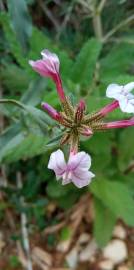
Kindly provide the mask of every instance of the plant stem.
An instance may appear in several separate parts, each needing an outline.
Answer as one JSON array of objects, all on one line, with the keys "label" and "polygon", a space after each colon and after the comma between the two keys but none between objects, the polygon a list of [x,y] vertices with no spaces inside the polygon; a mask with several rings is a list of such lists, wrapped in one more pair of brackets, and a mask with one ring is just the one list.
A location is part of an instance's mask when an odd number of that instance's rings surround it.
[{"label": "plant stem", "polygon": [[99,12],[97,11],[95,11],[93,15],[93,25],[94,31],[96,38],[97,38],[101,41],[102,41],[103,35],[102,25],[101,16]]},{"label": "plant stem", "polygon": [[105,35],[102,41],[103,41],[103,43],[107,42],[108,39],[120,29],[124,26],[128,24],[134,20],[134,14],[132,15],[126,19],[121,22],[111,30]]},{"label": "plant stem", "polygon": [[10,105],[10,103],[15,105],[23,109],[25,109],[25,105],[24,105],[20,102],[16,100],[12,99],[0,99],[0,103],[9,103]]}]

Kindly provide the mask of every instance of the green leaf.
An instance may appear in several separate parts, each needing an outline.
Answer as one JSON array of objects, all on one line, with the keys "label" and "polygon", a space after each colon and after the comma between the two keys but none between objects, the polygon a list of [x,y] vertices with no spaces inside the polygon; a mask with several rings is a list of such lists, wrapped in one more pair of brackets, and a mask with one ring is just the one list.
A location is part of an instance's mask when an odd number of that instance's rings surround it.
[{"label": "green leaf", "polygon": [[20,133],[11,140],[3,149],[2,153],[0,154],[0,158],[2,162],[10,163],[22,159],[26,159],[31,158],[37,155],[39,155],[43,153],[45,153],[46,149],[45,144],[46,146],[46,138],[43,136],[32,134],[27,134],[23,132],[21,133]]},{"label": "green leaf", "polygon": [[0,77],[2,81],[4,86],[11,92],[13,92],[13,94],[19,91],[20,92],[24,91],[28,86],[30,81],[30,77],[28,75],[24,70],[17,66],[18,65],[6,63],[2,69],[1,68],[1,73]]},{"label": "green leaf", "polygon": [[31,81],[31,83],[30,83],[28,88],[27,91],[25,91],[21,98],[21,102],[26,104],[29,105],[35,106],[39,104],[42,100],[44,95],[45,89],[47,85],[47,81],[43,78],[40,77],[35,80]]},{"label": "green leaf", "polygon": [[0,146],[1,152],[4,146],[5,148],[5,145],[17,135],[19,135],[17,134],[21,131],[21,127],[20,123],[15,123],[17,124],[14,124],[10,126],[6,129],[4,130],[0,136]]},{"label": "green leaf", "polygon": [[125,184],[115,181],[110,181],[102,179],[94,181],[93,181],[91,185],[90,184],[91,191],[97,198],[101,200],[104,205],[109,208],[116,217],[121,218],[129,225],[132,226],[134,226],[134,202],[131,191],[128,188]]},{"label": "green leaf", "polygon": [[134,127],[129,127],[131,128],[124,129],[120,134],[120,139],[118,143],[118,153],[119,151],[118,160],[119,168],[124,171],[131,163],[133,161],[134,157],[134,151],[133,147],[134,139]]},{"label": "green leaf", "polygon": [[98,57],[102,47],[102,45],[97,39],[93,38],[91,39],[90,39],[85,43],[80,52],[72,69],[71,75],[71,79],[76,83],[80,84],[86,87],[92,82],[93,74]]},{"label": "green leaf", "polygon": [[94,235],[97,242],[100,247],[104,247],[107,244],[111,237],[114,226],[116,221],[116,217],[115,216],[108,208],[104,206],[100,200],[96,198],[94,198],[95,214],[94,231]]},{"label": "green leaf", "polygon": [[65,196],[67,194],[70,187],[68,186],[62,186],[61,181],[56,181],[55,177],[52,179],[51,180],[48,184],[47,189],[47,191],[48,195],[52,198],[58,198],[62,196]]},{"label": "green leaf", "polygon": [[46,146],[49,147],[53,147],[59,145],[60,140],[62,136],[62,134],[59,134],[59,135],[48,141]]},{"label": "green leaf", "polygon": [[112,49],[110,46],[110,50],[106,55],[101,61],[101,72],[100,77],[101,75],[101,80],[109,83],[117,82],[117,78],[122,75],[129,74],[129,70],[131,66],[132,64],[133,66],[134,51],[133,44],[120,43],[113,46]]},{"label": "green leaf", "polygon": [[23,48],[27,48],[28,39],[30,36],[32,32],[32,25],[30,15],[29,16],[27,5],[25,0],[19,0],[21,1],[15,0],[9,0],[7,1],[9,13],[11,18],[12,24],[18,39],[22,47]]},{"label": "green leaf", "polygon": [[14,32],[10,24],[10,18],[8,14],[4,12],[0,14],[0,24],[2,25],[5,35],[8,45],[9,49],[10,47],[11,52],[14,56],[17,62],[18,63],[27,70],[31,70],[28,64],[28,60],[24,55],[22,52],[22,49],[20,44],[19,44]]}]

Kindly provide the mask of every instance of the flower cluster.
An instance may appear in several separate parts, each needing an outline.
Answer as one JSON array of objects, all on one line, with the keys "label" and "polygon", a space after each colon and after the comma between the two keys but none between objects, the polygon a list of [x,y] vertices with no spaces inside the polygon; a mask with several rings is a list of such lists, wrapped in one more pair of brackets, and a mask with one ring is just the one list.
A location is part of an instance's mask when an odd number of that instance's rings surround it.
[{"label": "flower cluster", "polygon": [[65,161],[63,152],[60,149],[52,153],[48,164],[48,168],[54,170],[57,180],[62,178],[62,184],[64,185],[73,182],[76,186],[80,188],[89,184],[94,176],[94,174],[89,171],[91,164],[91,160],[90,155],[82,151],[80,153],[78,148],[81,135],[85,136],[90,138],[96,131],[100,130],[105,130],[113,128],[122,128],[134,125],[134,117],[127,120],[123,120],[111,122],[104,122],[103,119],[108,113],[114,110],[119,107],[124,112],[130,113],[134,113],[134,95],[130,93],[134,87],[134,82],[129,83],[124,86],[122,85],[113,84],[109,85],[106,91],[106,96],[114,99],[114,101],[98,111],[94,113],[90,114],[86,114],[86,108],[84,100],[80,100],[77,105],[73,106],[68,96],[66,96],[63,88],[59,70],[60,64],[58,56],[56,54],[52,53],[47,50],[43,50],[41,54],[43,58],[39,60],[35,61],[29,61],[29,63],[36,72],[45,77],[50,77],[54,82],[56,86],[57,92],[61,103],[62,111],[58,112],[52,107],[48,104],[43,102],[42,107],[53,119],[65,128],[65,131],[60,141],[60,145],[68,144],[70,147],[70,153],[69,158],[67,164]]}]

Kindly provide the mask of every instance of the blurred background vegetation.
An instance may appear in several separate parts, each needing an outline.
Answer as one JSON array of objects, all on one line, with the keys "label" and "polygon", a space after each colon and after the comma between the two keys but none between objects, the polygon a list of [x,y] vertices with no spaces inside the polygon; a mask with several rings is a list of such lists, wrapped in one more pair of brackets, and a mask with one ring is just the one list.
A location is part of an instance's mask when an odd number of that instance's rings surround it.
[{"label": "blurred background vegetation", "polygon": [[[45,101],[60,110],[59,102],[54,85],[49,79],[42,78],[32,70],[28,63],[29,59],[35,60],[40,58],[40,51],[46,48],[58,55],[61,63],[61,74],[65,91],[72,99],[75,104],[82,96],[86,101],[88,113],[96,110],[109,103],[105,96],[106,87],[111,83],[125,84],[134,80],[134,0],[64,0],[43,0],[0,0],[0,64],[1,68],[0,77],[0,99],[14,99],[22,103],[12,104],[0,104],[0,160],[1,164],[0,187],[0,223],[7,229],[11,247],[23,238],[20,227],[27,227],[31,239],[39,235],[42,237],[44,230],[50,226],[59,224],[61,214],[66,220],[73,206],[91,193],[86,203],[93,205],[94,213],[93,220],[89,218],[90,228],[99,246],[105,246],[111,236],[116,221],[120,219],[127,225],[134,228],[134,127],[126,129],[97,133],[90,139],[81,143],[81,149],[92,155],[92,171],[97,175],[90,187],[79,190],[71,184],[63,187],[56,182],[54,174],[47,167],[50,153],[59,147],[58,145],[62,131],[40,108],[40,102]],[[45,245],[53,248],[59,239],[69,238],[70,234],[68,227],[62,226],[62,232],[55,234],[49,234],[45,239]],[[17,269],[19,263],[16,256],[11,253],[8,260],[9,265],[0,269]],[[108,120],[115,120],[129,117],[117,110],[109,115]],[[23,224],[23,213],[27,220],[28,227]]]}]

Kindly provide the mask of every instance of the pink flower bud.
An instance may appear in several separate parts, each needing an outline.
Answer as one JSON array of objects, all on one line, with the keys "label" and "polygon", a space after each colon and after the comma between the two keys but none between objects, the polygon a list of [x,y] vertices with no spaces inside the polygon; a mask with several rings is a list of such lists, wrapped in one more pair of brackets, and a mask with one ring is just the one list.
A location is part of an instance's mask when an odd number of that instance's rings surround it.
[{"label": "pink flower bud", "polygon": [[64,91],[62,87],[62,84],[59,73],[59,68],[60,64],[58,56],[56,54],[52,53],[47,50],[43,50],[41,53],[41,54],[43,57],[42,59],[35,61],[30,60],[29,63],[35,71],[39,73],[40,75],[45,77],[49,77],[56,83],[57,91],[61,101],[63,101],[65,100],[65,96]]},{"label": "pink flower bud", "polygon": [[47,111],[47,112],[53,119],[58,121],[62,119],[62,117],[59,112],[58,112],[51,106],[47,103],[43,103],[41,104],[43,109],[46,111]]},{"label": "pink flower bud", "polygon": [[128,120],[123,120],[111,122],[103,124],[103,127],[106,129],[119,128],[123,128],[131,126],[134,126],[134,118],[132,118]]}]

